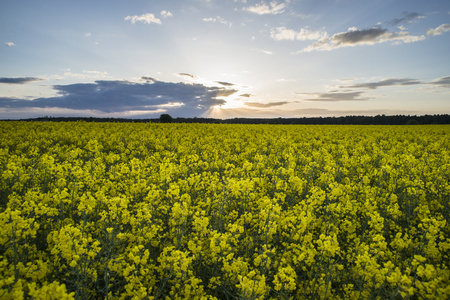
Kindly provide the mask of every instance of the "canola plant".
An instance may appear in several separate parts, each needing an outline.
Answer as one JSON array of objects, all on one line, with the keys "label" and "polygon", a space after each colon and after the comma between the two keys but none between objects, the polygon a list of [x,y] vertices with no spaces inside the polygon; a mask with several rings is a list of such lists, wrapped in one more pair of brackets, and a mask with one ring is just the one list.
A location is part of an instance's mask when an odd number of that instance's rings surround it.
[{"label": "canola plant", "polygon": [[450,125],[412,126],[348,126],[86,123],[50,123],[8,121],[0,124],[0,299],[445,299],[450,299]]}]

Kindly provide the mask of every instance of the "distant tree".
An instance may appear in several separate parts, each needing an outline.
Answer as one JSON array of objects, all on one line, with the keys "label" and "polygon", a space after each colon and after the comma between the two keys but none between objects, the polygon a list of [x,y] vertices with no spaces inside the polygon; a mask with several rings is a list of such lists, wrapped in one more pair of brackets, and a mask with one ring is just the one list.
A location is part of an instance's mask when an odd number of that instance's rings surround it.
[{"label": "distant tree", "polygon": [[419,125],[419,122],[415,119],[409,119],[407,123],[407,125]]},{"label": "distant tree", "polygon": [[160,123],[172,123],[173,119],[169,114],[161,114],[160,117]]}]

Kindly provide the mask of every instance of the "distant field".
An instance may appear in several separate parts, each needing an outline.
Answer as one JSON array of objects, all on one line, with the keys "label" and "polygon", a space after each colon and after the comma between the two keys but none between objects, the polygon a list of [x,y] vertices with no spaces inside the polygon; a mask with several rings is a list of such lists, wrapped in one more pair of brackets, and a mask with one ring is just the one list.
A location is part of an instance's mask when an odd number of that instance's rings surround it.
[{"label": "distant field", "polygon": [[1,122],[0,138],[0,299],[18,299],[32,297],[39,299],[187,299],[199,298],[213,299],[450,299],[450,125],[386,126],[344,126],[93,123],[77,122]]}]

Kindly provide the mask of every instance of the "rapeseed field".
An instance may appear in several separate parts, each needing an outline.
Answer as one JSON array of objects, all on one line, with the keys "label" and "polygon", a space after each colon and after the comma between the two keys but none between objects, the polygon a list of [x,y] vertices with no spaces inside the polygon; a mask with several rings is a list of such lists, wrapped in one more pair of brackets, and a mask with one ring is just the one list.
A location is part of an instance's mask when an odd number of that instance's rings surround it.
[{"label": "rapeseed field", "polygon": [[50,123],[8,121],[0,123],[0,299],[450,299],[450,126],[342,126],[94,123]]}]

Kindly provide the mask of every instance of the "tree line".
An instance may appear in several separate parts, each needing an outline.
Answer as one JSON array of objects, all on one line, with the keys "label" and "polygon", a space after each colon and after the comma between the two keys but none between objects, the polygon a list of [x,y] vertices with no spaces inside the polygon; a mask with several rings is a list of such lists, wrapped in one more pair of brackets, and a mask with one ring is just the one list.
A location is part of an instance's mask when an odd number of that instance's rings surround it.
[{"label": "tree line", "polygon": [[294,124],[317,125],[325,124],[330,125],[416,125],[420,124],[424,125],[433,124],[450,124],[450,115],[446,114],[422,115],[387,115],[365,116],[356,115],[333,117],[313,117],[291,118],[234,118],[228,119],[200,118],[196,117],[192,118],[184,118],[180,117],[174,118],[167,114],[162,114],[159,118],[147,119],[111,118],[83,117],[53,117],[49,116],[26,119],[21,119],[21,121],[48,121],[59,122],[74,121],[97,122],[141,122],[164,123],[200,123],[223,124],[282,124],[289,125]]}]

